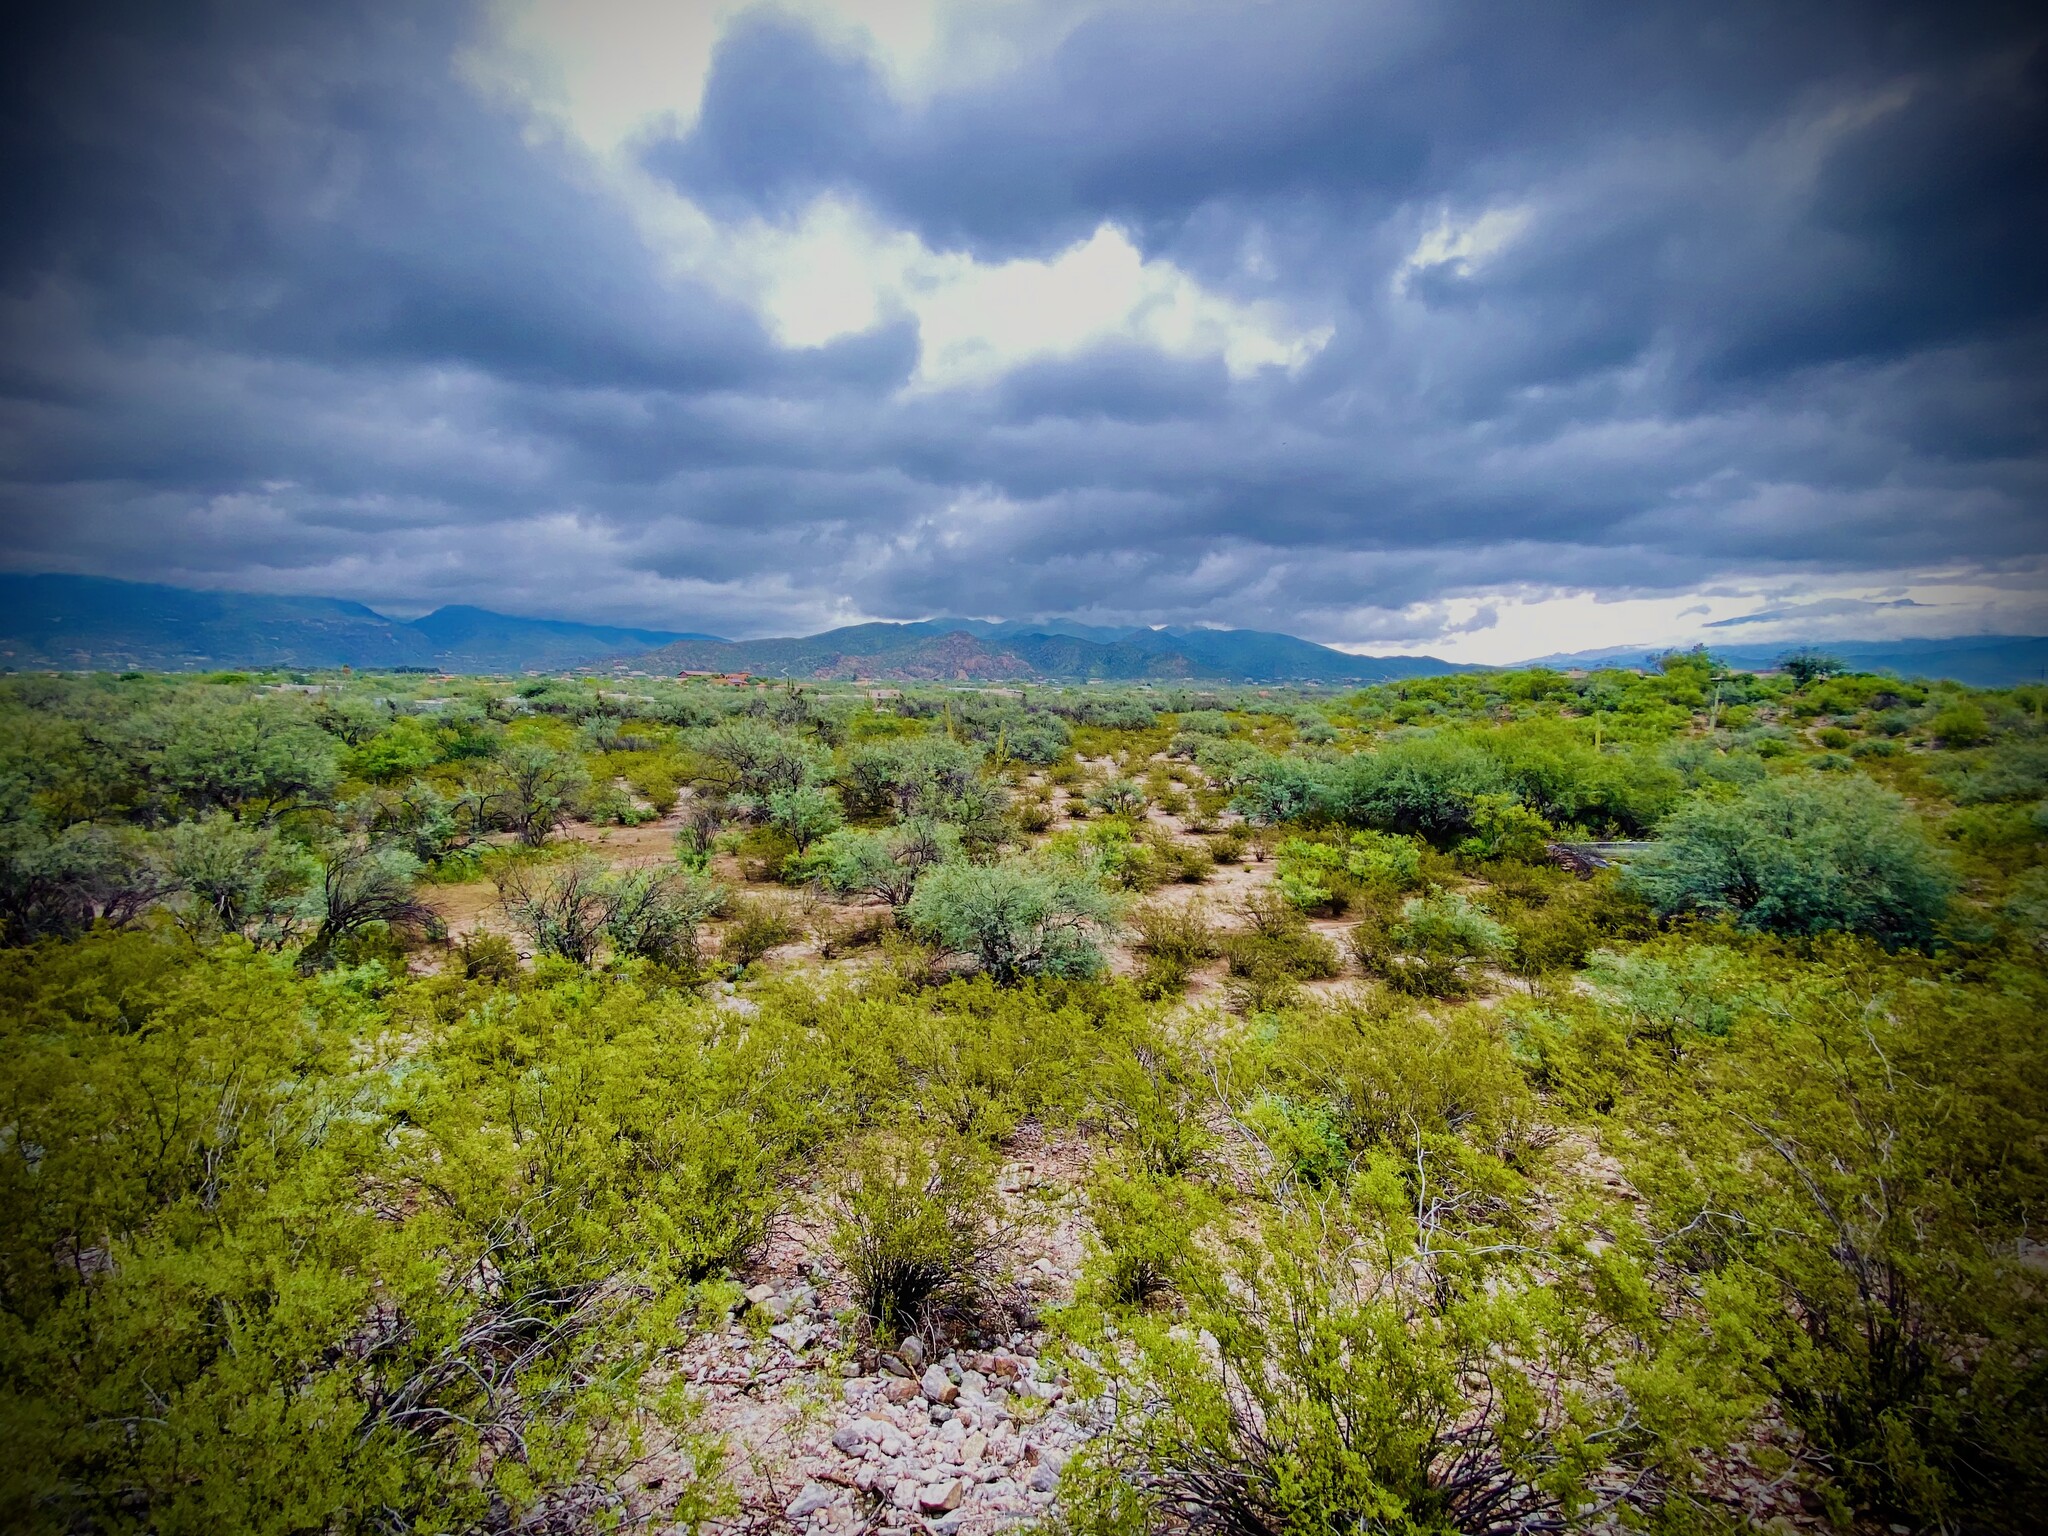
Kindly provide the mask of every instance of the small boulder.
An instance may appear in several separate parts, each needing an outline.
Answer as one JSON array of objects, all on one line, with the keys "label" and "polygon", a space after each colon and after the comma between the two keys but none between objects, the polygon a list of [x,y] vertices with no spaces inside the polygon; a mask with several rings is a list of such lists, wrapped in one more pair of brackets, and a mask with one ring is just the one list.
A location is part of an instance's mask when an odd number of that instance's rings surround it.
[{"label": "small boulder", "polygon": [[828,1507],[834,1501],[835,1491],[826,1485],[816,1481],[809,1481],[792,1501],[785,1508],[786,1515],[793,1520],[800,1520]]},{"label": "small boulder", "polygon": [[883,1388],[884,1396],[889,1402],[900,1405],[912,1401],[920,1396],[919,1384],[906,1378],[892,1377]]},{"label": "small boulder", "polygon": [[921,1488],[918,1493],[918,1506],[927,1513],[941,1513],[957,1509],[964,1496],[965,1490],[964,1480],[958,1478],[950,1478]]},{"label": "small boulder", "polygon": [[932,1403],[950,1405],[958,1398],[959,1389],[947,1376],[943,1369],[935,1364],[926,1368],[920,1384],[924,1396]]},{"label": "small boulder", "polygon": [[897,1353],[913,1372],[922,1368],[926,1359],[926,1352],[922,1341],[917,1335],[910,1335],[903,1339],[898,1347]]}]

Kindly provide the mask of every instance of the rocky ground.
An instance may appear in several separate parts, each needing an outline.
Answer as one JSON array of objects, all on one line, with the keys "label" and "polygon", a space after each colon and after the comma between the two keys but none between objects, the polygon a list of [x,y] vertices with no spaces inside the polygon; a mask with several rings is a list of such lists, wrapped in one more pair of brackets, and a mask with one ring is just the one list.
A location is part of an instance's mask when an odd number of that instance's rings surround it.
[{"label": "rocky ground", "polygon": [[[779,1229],[747,1277],[748,1287],[723,1328],[699,1332],[679,1354],[676,1367],[702,1407],[702,1428],[721,1434],[732,1451],[725,1476],[739,1509],[719,1526],[732,1531],[797,1528],[814,1533],[976,1533],[1040,1517],[1054,1504],[1064,1463],[1096,1427],[1094,1405],[1073,1396],[1065,1376],[1044,1360],[1041,1309],[1071,1299],[1083,1256],[1083,1223],[1075,1194],[1090,1155],[1083,1141],[1049,1142],[1027,1126],[1000,1178],[1005,1220],[1013,1235],[1004,1282],[974,1325],[907,1338],[886,1354],[865,1343],[843,1284],[824,1253],[824,1232],[796,1219]],[[643,1470],[643,1483],[670,1471],[658,1457]]]}]

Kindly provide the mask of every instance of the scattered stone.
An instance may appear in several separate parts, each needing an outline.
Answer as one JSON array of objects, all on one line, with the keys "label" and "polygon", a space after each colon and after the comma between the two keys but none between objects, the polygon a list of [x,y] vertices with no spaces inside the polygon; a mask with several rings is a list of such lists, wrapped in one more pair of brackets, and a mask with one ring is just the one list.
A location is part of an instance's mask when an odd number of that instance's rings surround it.
[{"label": "scattered stone", "polygon": [[1066,1454],[1050,1447],[1038,1446],[1036,1460],[1027,1482],[1030,1492],[1050,1494],[1056,1490],[1060,1474],[1066,1460]]},{"label": "scattered stone", "polygon": [[835,1498],[834,1490],[817,1481],[808,1481],[800,1492],[786,1507],[785,1512],[791,1520],[803,1519],[828,1507]]},{"label": "scattered stone", "polygon": [[765,1284],[759,1284],[748,1289],[744,1294],[748,1303],[757,1307],[765,1306],[776,1294],[772,1286]]},{"label": "scattered stone", "polygon": [[952,1478],[919,1489],[917,1497],[918,1504],[925,1512],[935,1513],[950,1511],[958,1508],[964,1496],[965,1486],[962,1479]]},{"label": "scattered stone", "polygon": [[971,1469],[979,1466],[987,1450],[987,1438],[982,1432],[977,1431],[968,1435],[962,1443],[959,1458],[961,1464]]},{"label": "scattered stone", "polygon": [[914,1400],[921,1394],[918,1383],[902,1377],[893,1377],[884,1385],[883,1394],[889,1402],[900,1405]]},{"label": "scattered stone", "polygon": [[893,1490],[892,1503],[898,1508],[908,1511],[915,1510],[918,1505],[920,1486],[916,1477],[905,1477],[898,1480]]},{"label": "scattered stone", "polygon": [[910,1366],[913,1372],[922,1368],[926,1359],[926,1352],[922,1341],[917,1335],[910,1335],[901,1341],[897,1351],[903,1362]]},{"label": "scattered stone", "polygon": [[770,1336],[785,1344],[794,1353],[801,1353],[813,1340],[815,1332],[810,1325],[799,1319],[778,1324],[768,1330]]}]

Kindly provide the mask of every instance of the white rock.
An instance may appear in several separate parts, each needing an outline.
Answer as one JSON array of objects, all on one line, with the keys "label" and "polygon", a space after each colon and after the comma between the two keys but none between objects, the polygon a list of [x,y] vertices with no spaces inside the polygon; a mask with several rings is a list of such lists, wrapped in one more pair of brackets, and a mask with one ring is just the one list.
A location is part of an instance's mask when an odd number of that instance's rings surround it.
[{"label": "white rock", "polygon": [[935,1513],[956,1510],[964,1496],[965,1488],[961,1478],[949,1478],[919,1489],[917,1497],[919,1507],[925,1511]]},{"label": "white rock", "polygon": [[963,1465],[972,1468],[979,1467],[987,1448],[988,1442],[985,1435],[978,1431],[965,1437],[960,1450],[960,1459]]},{"label": "white rock", "polygon": [[920,1484],[915,1477],[903,1477],[896,1482],[892,1495],[892,1502],[896,1507],[907,1511],[917,1509]]},{"label": "white rock", "polygon": [[834,1490],[817,1481],[809,1481],[795,1498],[786,1506],[785,1513],[792,1520],[804,1518],[828,1507],[835,1498]]},{"label": "white rock", "polygon": [[920,1384],[923,1394],[931,1402],[950,1405],[959,1396],[959,1390],[939,1366],[933,1365],[926,1368]]}]

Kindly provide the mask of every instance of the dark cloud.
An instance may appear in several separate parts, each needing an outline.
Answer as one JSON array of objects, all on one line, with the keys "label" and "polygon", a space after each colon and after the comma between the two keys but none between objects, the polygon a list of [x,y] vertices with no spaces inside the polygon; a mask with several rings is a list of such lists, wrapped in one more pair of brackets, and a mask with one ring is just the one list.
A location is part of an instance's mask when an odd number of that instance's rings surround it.
[{"label": "dark cloud", "polygon": [[[1734,583],[1894,580],[1914,572],[2024,584],[2048,552],[2048,264],[2048,32],[2021,6],[1332,4],[1104,8],[1010,71],[903,101],[872,62],[766,8],[724,35],[693,127],[636,141],[638,162],[721,220],[789,219],[829,191],[929,246],[991,262],[1055,255],[1112,221],[1222,299],[1330,327],[1323,348],[1292,373],[1109,340],[945,389],[916,387],[917,324],[900,313],[821,347],[783,348],[749,307],[671,269],[582,153],[464,72],[489,17],[457,7],[211,5],[44,8],[0,59],[0,511],[9,566],[340,594],[415,609],[444,601],[743,634],[940,611],[1256,625],[1360,642],[1452,632],[1445,597],[1574,589],[1653,595]],[[1513,231],[1487,248],[1456,243],[1490,209]]]}]

